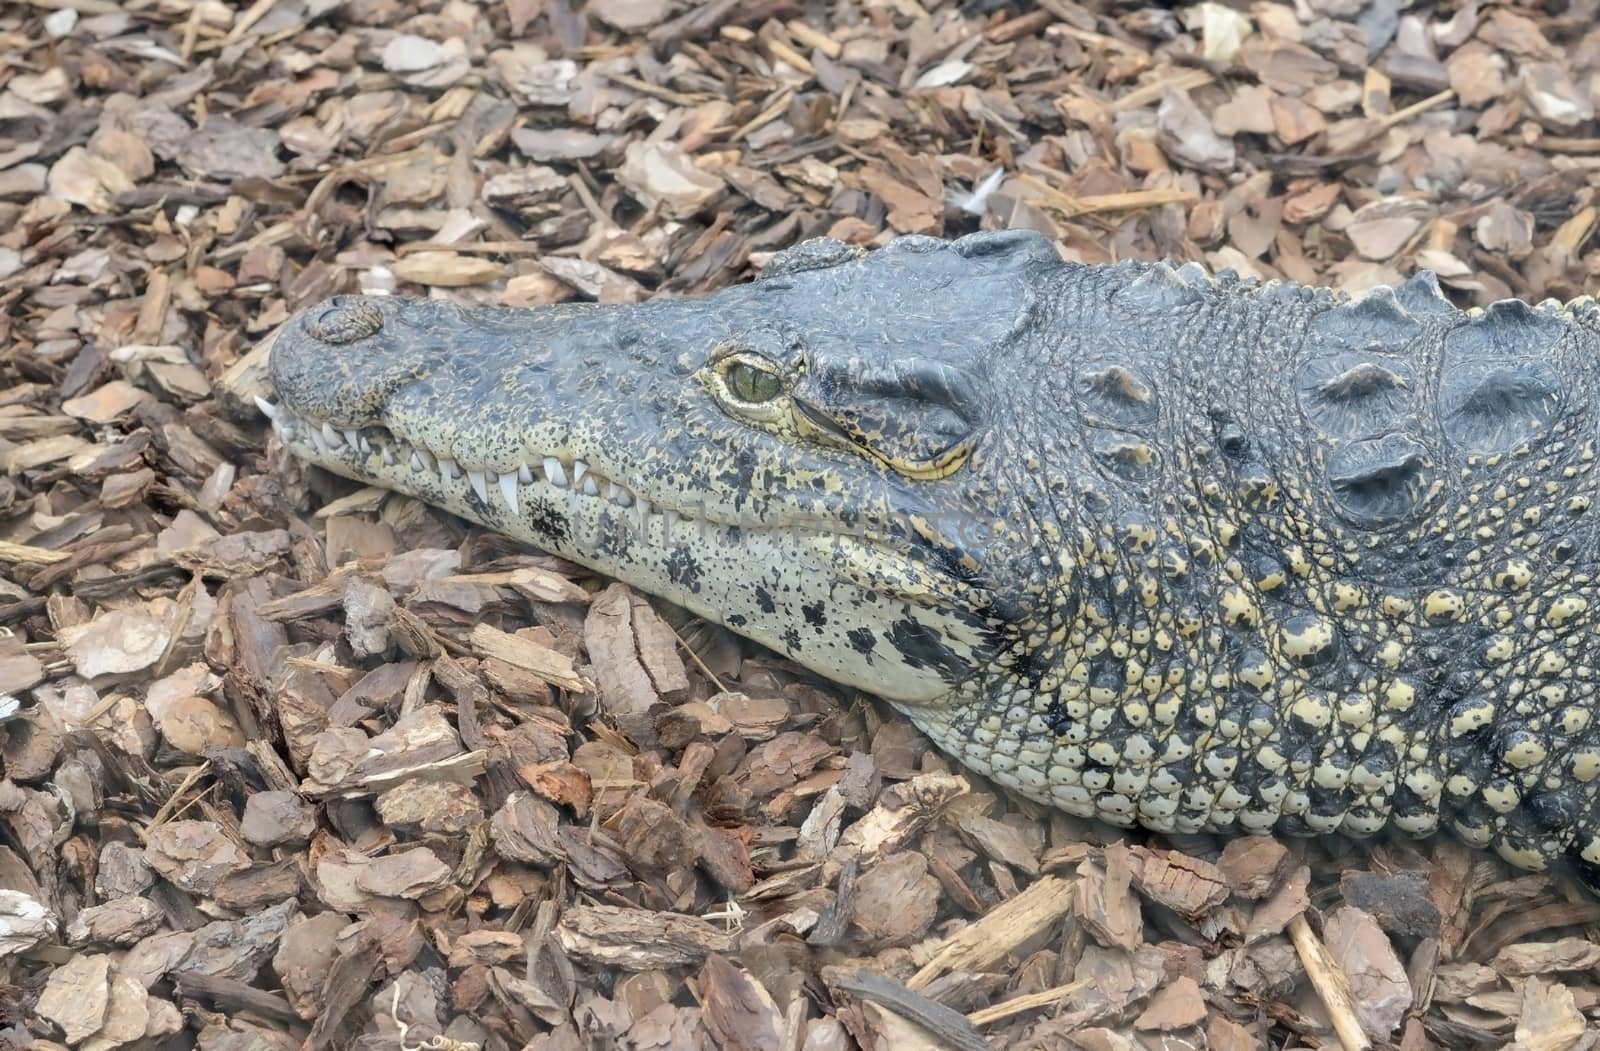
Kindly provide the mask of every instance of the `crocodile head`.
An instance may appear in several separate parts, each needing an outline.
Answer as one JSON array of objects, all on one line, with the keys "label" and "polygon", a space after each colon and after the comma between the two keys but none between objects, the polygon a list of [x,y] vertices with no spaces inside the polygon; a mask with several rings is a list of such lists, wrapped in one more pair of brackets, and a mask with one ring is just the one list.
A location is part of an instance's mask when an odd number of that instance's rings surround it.
[{"label": "crocodile head", "polygon": [[[914,707],[980,683],[1021,649],[1022,632],[1040,632],[1035,606],[1044,544],[1017,479],[1027,476],[1007,421],[1035,396],[1010,363],[1028,352],[1050,278],[1064,269],[1048,240],[1022,231],[946,241],[905,237],[872,254],[829,241],[808,242],[775,258],[760,280],[692,300],[518,309],[466,309],[422,299],[338,296],[292,319],[275,341],[270,371],[280,404],[263,406],[291,451],[338,474],[399,490],[691,609],[832,678]],[[1025,647],[1035,662],[1042,639]]]}]

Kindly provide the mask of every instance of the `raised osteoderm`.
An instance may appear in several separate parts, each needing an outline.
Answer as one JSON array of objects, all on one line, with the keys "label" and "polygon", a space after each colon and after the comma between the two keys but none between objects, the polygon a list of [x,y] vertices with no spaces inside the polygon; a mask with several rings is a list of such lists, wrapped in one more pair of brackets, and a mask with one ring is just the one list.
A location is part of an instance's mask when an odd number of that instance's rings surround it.
[{"label": "raised osteoderm", "polygon": [[884,696],[962,763],[1027,796],[1080,815],[1167,831],[1454,832],[1529,869],[1569,861],[1592,880],[1600,870],[1596,441],[1600,427],[1600,310],[1588,301],[1455,310],[1429,274],[1357,297],[1285,283],[1256,284],[1166,265],[1068,266],[1042,237],[1017,231],[945,241],[904,237],[873,253],[812,241],[776,257],[761,279],[693,300],[473,311],[418,299],[339,297],[297,316],[279,335],[271,360],[274,430],[296,454],[343,475],[396,489],[675,602],[789,656],[823,676]]}]

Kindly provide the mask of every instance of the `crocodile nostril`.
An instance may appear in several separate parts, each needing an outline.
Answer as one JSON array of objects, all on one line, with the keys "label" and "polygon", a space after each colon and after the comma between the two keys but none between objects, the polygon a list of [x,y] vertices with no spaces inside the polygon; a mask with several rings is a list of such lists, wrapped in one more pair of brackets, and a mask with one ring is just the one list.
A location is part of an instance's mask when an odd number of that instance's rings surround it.
[{"label": "crocodile nostril", "polygon": [[375,334],[382,328],[383,316],[377,306],[368,300],[348,301],[336,298],[329,303],[326,309],[307,316],[304,327],[307,333],[320,341],[331,344],[348,344]]}]

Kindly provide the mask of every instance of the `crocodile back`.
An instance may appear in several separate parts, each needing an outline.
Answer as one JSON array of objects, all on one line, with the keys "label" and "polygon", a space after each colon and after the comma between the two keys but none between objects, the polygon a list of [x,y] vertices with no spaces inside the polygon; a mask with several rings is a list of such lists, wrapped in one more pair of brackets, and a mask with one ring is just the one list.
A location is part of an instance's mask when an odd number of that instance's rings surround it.
[{"label": "crocodile back", "polygon": [[1422,836],[1444,826],[1524,867],[1600,864],[1600,732],[1593,720],[1600,637],[1596,632],[1594,469],[1600,390],[1594,305],[1504,303],[1467,313],[1450,306],[1431,275],[1354,298],[1288,284],[1250,285],[1166,266],[1082,269],[1057,298],[1047,336],[1027,351],[1049,404],[1067,406],[1068,420],[1018,416],[1013,460],[1030,462],[1022,520],[1054,543],[1047,607],[1022,660],[993,677],[979,700],[921,720],[945,748],[1024,794],[1086,816],[1174,831],[1228,830],[1371,834],[1389,825]]}]

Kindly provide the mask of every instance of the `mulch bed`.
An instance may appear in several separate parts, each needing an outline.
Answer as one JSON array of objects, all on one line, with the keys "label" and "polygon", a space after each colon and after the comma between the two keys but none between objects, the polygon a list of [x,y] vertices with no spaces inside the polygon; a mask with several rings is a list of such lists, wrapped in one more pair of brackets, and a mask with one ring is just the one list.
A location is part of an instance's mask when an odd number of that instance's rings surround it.
[{"label": "mulch bed", "polygon": [[679,0],[353,0],[30,0],[0,9],[0,1043],[45,1048],[724,1049],[1514,1047],[1560,1051],[1599,1044],[1600,907],[1548,878],[1518,873],[1453,841],[1285,842],[1130,835],[1012,800],[943,758],[900,716],[638,594],[404,498],[338,481],[287,459],[252,406],[273,332],[292,313],[334,292],[360,289],[514,305],[700,292],[750,276],[778,249],[819,234],[858,243],[1022,225],[1047,232],[1074,261],[1161,257],[1360,290],[1432,267],[1459,304],[1578,295],[1596,285],[1600,4],[1328,0],[1182,7],[1098,2]]}]

